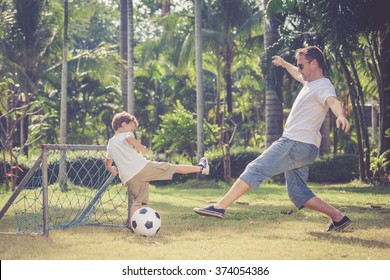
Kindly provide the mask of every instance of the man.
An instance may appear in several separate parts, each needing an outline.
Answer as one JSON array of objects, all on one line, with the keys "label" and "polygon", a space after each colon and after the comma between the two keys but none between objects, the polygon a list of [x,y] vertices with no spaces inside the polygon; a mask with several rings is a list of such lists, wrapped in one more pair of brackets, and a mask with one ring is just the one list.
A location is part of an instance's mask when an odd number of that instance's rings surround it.
[{"label": "man", "polygon": [[216,203],[207,207],[193,209],[197,214],[210,217],[223,218],[225,209],[241,196],[252,188],[258,188],[261,182],[273,176],[284,172],[286,181],[287,191],[290,199],[298,209],[307,208],[318,211],[330,217],[331,220],[326,231],[341,230],[350,224],[351,220],[335,208],[315,195],[307,185],[309,165],[313,163],[318,154],[321,138],[320,129],[329,107],[337,118],[336,123],[337,128],[341,127],[346,132],[350,130],[350,125],[345,115],[341,104],[337,99],[334,87],[328,79],[324,77],[324,58],[320,49],[312,46],[296,50],[297,66],[292,65],[279,56],[273,56],[272,61],[274,65],[283,67],[297,80],[303,84],[303,88],[297,96],[285,125],[282,137],[276,141],[262,154],[249,164],[227,193]]}]

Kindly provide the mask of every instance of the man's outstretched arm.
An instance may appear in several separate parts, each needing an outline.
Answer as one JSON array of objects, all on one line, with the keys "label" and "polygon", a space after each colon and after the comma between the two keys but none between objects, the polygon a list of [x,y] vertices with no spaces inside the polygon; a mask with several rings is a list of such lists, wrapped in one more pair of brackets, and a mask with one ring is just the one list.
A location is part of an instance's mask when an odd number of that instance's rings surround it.
[{"label": "man's outstretched arm", "polygon": [[299,68],[289,63],[279,56],[273,56],[272,59],[272,63],[277,66],[281,66],[287,70],[293,78],[303,84],[304,82],[303,78],[298,69]]}]

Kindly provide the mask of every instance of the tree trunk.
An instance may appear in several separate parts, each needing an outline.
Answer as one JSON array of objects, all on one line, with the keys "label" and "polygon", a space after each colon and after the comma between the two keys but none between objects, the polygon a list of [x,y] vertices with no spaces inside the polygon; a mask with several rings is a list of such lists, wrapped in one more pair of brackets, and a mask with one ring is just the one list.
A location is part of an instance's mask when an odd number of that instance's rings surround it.
[{"label": "tree trunk", "polygon": [[330,137],[330,133],[331,121],[330,123],[331,118],[330,116],[331,112],[329,110],[324,121],[321,127],[321,130],[320,130],[322,137],[319,154],[322,156],[330,153],[331,142]]},{"label": "tree trunk", "polygon": [[[369,179],[371,178],[370,163],[370,146],[368,132],[364,112],[365,105],[364,96],[360,80],[356,69],[354,60],[350,58],[350,62],[354,79],[354,83],[357,89],[357,108],[358,116],[360,120],[360,132],[362,136],[362,146],[364,155],[365,166],[364,164],[366,178]],[[349,56],[352,57],[352,55]]]},{"label": "tree trunk", "polygon": [[[380,143],[379,154],[382,154],[390,149],[390,36],[388,32],[382,32],[380,40],[380,59],[382,63],[381,72],[382,76],[383,94],[380,99]],[[390,166],[387,167],[387,172],[390,172]],[[387,159],[390,160],[390,158]]]},{"label": "tree trunk", "polygon": [[127,0],[127,29],[128,33],[127,40],[127,52],[128,50],[127,59],[128,59],[127,66],[127,76],[128,74],[127,80],[128,84],[127,89],[128,90],[127,97],[127,110],[130,114],[134,115],[135,102],[134,89],[134,36],[133,13],[133,0]]},{"label": "tree trunk", "polygon": [[217,59],[216,68],[216,73],[217,71],[216,78],[216,111],[215,124],[221,125],[223,116],[223,114],[221,111],[221,90],[222,86],[221,69],[221,56],[218,55]]},{"label": "tree trunk", "polygon": [[[68,74],[67,67],[68,45],[68,0],[64,0],[64,23],[63,46],[62,68],[61,83],[61,92],[60,127],[60,139],[59,144],[67,144],[67,86]],[[62,189],[63,187],[66,176],[67,169],[66,164],[66,151],[62,150],[60,154],[59,171],[58,179]]]},{"label": "tree trunk", "polygon": [[202,25],[201,0],[195,0],[195,40],[196,62],[196,87],[197,109],[197,153],[199,158],[203,157],[204,153],[204,132],[203,128],[204,106],[204,102],[203,89],[202,87],[203,83],[202,60]]},{"label": "tree trunk", "polygon": [[348,68],[344,58],[340,55],[338,55],[338,59],[340,62],[343,72],[344,76],[349,87],[349,93],[351,98],[351,102],[353,110],[352,110],[354,118],[356,128],[356,132],[358,145],[359,167],[359,176],[360,180],[365,180],[366,177],[365,170],[364,154],[363,149],[362,138],[360,130],[361,128],[360,119],[358,115],[356,103],[358,102],[356,99],[356,89],[354,88],[352,79],[351,74]]},{"label": "tree trunk", "polygon": [[128,81],[127,64],[127,58],[128,54],[127,41],[127,0],[120,0],[120,53],[122,61],[123,61],[121,79],[121,88],[122,96],[123,110],[127,110],[128,106],[127,104],[128,100],[128,84],[127,79]]},{"label": "tree trunk", "polygon": [[[265,29],[264,37],[265,59],[267,65],[266,70],[270,69],[264,73],[266,84],[265,103],[266,117],[266,147],[268,147],[283,134],[283,111],[282,100],[278,96],[276,91],[273,85],[274,84],[272,80],[276,75],[272,75],[271,62],[271,56],[270,49],[272,45],[276,42],[278,37],[278,33],[277,29],[278,25],[274,17],[268,20],[265,16],[264,23],[264,31]],[[263,5],[264,9],[266,8],[269,0],[263,0]]]}]

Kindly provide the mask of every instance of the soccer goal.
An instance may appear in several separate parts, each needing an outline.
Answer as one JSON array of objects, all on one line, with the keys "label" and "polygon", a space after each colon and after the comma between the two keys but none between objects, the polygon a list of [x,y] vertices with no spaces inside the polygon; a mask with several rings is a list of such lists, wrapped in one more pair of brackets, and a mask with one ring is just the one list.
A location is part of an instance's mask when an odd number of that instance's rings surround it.
[{"label": "soccer goal", "polygon": [[48,235],[50,230],[89,225],[112,226],[125,226],[129,218],[128,206],[131,201],[126,188],[117,177],[112,176],[105,168],[104,164],[106,150],[106,146],[96,145],[60,145],[44,144],[41,148],[41,155],[22,180],[3,207],[0,212],[0,234]]}]

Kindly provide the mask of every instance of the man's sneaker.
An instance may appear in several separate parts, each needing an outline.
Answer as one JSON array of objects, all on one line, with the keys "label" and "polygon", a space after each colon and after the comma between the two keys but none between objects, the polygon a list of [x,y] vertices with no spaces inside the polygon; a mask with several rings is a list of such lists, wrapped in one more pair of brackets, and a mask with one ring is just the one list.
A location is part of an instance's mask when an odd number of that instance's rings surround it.
[{"label": "man's sneaker", "polygon": [[222,219],[224,216],[225,209],[217,209],[212,205],[209,206],[204,208],[197,208],[197,207],[193,209],[194,212],[200,215],[209,217],[213,217]]},{"label": "man's sneaker", "polygon": [[331,222],[328,226],[327,232],[328,231],[340,231],[347,227],[352,221],[346,216],[344,216],[341,221],[338,222],[332,221]]},{"label": "man's sneaker", "polygon": [[199,166],[203,169],[201,169],[201,174],[206,175],[210,174],[209,173],[210,167],[206,158],[204,157],[202,157],[199,162],[198,165]]}]

